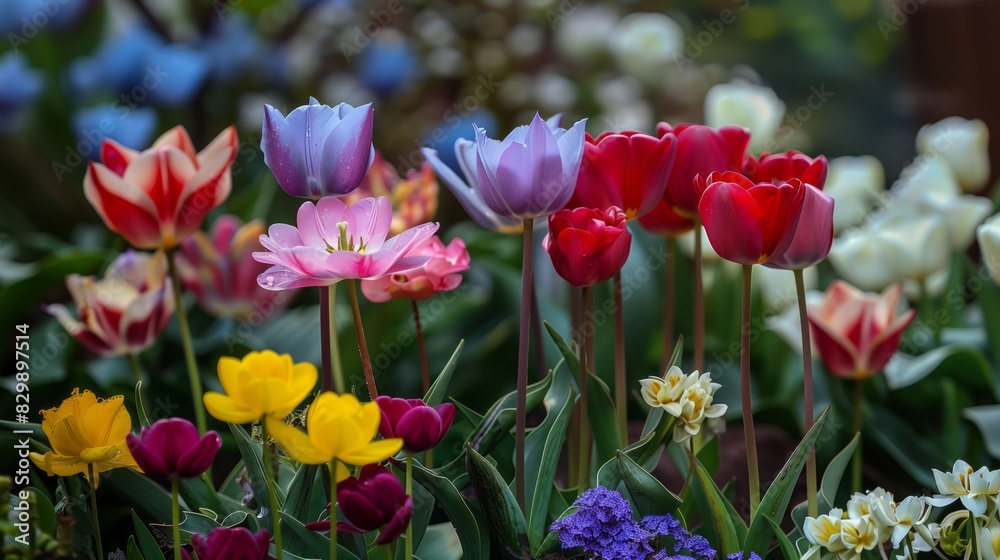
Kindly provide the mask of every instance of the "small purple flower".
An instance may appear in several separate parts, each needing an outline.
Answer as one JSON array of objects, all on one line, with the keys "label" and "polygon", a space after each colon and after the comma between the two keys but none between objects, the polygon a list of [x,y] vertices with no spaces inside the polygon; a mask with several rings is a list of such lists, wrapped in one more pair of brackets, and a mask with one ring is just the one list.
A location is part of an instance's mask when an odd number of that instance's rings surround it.
[{"label": "small purple flower", "polygon": [[595,487],[585,492],[572,504],[579,509],[570,515],[553,523],[551,527],[551,531],[558,531],[562,549],[581,548],[585,553],[607,560],[644,560],[653,550],[649,543],[651,534],[632,518],[632,510],[630,505],[618,492],[601,487]]},{"label": "small purple flower", "polygon": [[761,560],[761,558],[758,554],[754,552],[750,552],[749,557],[744,557],[741,552],[737,552],[727,556],[727,560]]},{"label": "small purple flower", "polygon": [[[678,554],[671,555],[668,550],[661,551],[655,558],[666,560],[715,560],[716,552],[705,538],[699,535],[693,535],[686,530],[678,520],[669,514],[660,516],[647,516],[642,519],[642,527],[655,537],[670,537],[673,541],[673,552]],[[688,554],[679,554],[685,550]]]},{"label": "small purple flower", "polygon": [[301,106],[284,116],[272,106],[265,105],[261,147],[267,165],[284,191],[291,196],[310,198],[344,195],[356,189],[366,174],[374,159],[373,134],[373,109],[371,103],[356,108],[343,102],[335,107],[320,104],[315,98],[310,98],[309,105]]},{"label": "small purple flower", "polygon": [[129,450],[136,462],[147,476],[161,480],[194,478],[202,474],[209,468],[221,446],[221,439],[215,431],[209,431],[203,436],[199,436],[198,430],[190,421],[180,418],[170,418],[157,421],[151,426],[143,427],[139,436],[129,433],[126,440]]},{"label": "small purple flower", "polygon": [[583,153],[586,119],[579,121],[567,130],[547,124],[537,113],[530,124],[516,128],[501,141],[488,138],[483,130],[476,128],[476,173],[479,190],[487,207],[500,216],[511,218],[530,219],[549,215],[565,207],[574,193]]}]

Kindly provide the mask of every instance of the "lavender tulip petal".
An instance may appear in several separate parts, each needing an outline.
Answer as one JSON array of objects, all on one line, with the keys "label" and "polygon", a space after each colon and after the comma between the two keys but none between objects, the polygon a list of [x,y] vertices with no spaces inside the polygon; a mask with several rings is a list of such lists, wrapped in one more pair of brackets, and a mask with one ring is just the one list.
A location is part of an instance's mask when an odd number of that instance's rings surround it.
[{"label": "lavender tulip petal", "polygon": [[261,149],[264,155],[265,163],[272,171],[279,185],[285,191],[297,196],[305,196],[306,192],[297,190],[306,183],[305,166],[302,157],[302,146],[299,138],[289,133],[288,123],[278,110],[269,105],[265,105],[264,112],[264,121],[262,129]]},{"label": "lavender tulip petal", "polygon": [[370,103],[347,113],[327,138],[323,147],[321,163],[321,175],[327,188],[323,194],[345,194],[355,189],[367,172],[373,157],[372,137],[373,133],[373,109]]}]

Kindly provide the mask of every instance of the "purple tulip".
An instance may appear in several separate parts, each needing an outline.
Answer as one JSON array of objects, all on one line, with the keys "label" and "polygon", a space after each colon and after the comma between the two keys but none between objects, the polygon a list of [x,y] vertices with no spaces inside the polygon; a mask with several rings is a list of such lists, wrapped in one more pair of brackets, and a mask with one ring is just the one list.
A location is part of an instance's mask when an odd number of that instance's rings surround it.
[{"label": "purple tulip", "polygon": [[332,108],[310,97],[310,104],[295,109],[285,117],[274,107],[265,105],[261,146],[266,164],[271,170],[282,189],[289,195],[307,198],[318,198],[330,195],[337,196],[347,194],[358,187],[373,162],[375,152],[372,144],[373,126],[373,109],[370,103],[356,108],[344,103]]},{"label": "purple tulip", "polygon": [[195,552],[200,560],[264,560],[268,558],[270,535],[268,531],[263,529],[254,534],[242,527],[231,528],[225,527],[214,528],[208,535],[195,534],[191,535],[191,543]]},{"label": "purple tulip", "polygon": [[[391,542],[404,533],[412,515],[413,507],[411,497],[407,496],[402,482],[386,468],[376,464],[370,464],[362,468],[358,477],[349,477],[338,484],[337,492],[338,506],[348,522],[338,522],[338,530],[355,533],[364,533],[382,528],[375,544],[381,545]],[[329,530],[329,522],[308,523],[307,528],[323,531]]]},{"label": "purple tulip", "polygon": [[764,264],[771,268],[790,270],[800,270],[817,264],[826,258],[831,249],[834,235],[833,219],[834,207],[834,199],[809,183],[802,186],[805,191],[798,224],[788,249],[779,257]]},{"label": "purple tulip", "polygon": [[381,420],[379,431],[384,438],[403,438],[403,449],[408,452],[421,452],[433,448],[441,442],[451,425],[455,415],[455,407],[449,402],[431,408],[420,399],[404,399],[381,396],[376,399],[381,411]]},{"label": "purple tulip", "polygon": [[574,193],[584,149],[586,119],[579,121],[567,130],[548,124],[537,113],[530,124],[516,128],[502,141],[487,138],[483,129],[476,128],[476,173],[479,190],[487,207],[499,215],[511,218],[530,219],[549,215],[565,207]]},{"label": "purple tulip", "polygon": [[142,428],[139,436],[129,433],[126,438],[128,448],[136,462],[148,477],[159,479],[185,479],[197,477],[208,469],[221,445],[221,439],[215,431],[210,431],[200,438],[197,428],[189,421],[181,418],[171,418],[157,421],[151,426]]}]

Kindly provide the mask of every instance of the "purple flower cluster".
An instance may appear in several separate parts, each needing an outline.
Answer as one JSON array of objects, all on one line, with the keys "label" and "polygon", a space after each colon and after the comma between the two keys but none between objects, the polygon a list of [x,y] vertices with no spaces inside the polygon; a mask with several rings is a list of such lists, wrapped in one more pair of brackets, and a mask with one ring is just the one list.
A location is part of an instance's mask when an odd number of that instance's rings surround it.
[{"label": "purple flower cluster", "polygon": [[697,535],[693,535],[686,530],[678,520],[669,514],[659,516],[647,516],[642,519],[642,526],[649,532],[651,537],[667,537],[673,540],[672,551],[670,547],[659,551],[653,556],[653,560],[715,560],[716,552],[704,537]]}]

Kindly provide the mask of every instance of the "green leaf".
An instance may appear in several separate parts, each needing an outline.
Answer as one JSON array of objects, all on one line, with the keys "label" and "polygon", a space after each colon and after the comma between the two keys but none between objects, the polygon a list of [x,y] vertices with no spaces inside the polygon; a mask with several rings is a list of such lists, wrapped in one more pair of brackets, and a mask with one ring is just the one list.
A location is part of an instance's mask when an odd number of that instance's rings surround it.
[{"label": "green leaf", "polygon": [[851,440],[843,450],[837,454],[827,467],[822,477],[819,491],[820,495],[831,508],[837,503],[836,500],[840,484],[847,469],[853,457],[856,446],[860,444],[860,435],[856,433]]},{"label": "green leaf", "polygon": [[211,510],[223,516],[239,511],[248,511],[237,501],[227,496],[220,496],[213,487],[212,488],[203,476],[182,480],[179,483],[179,494],[188,508],[193,511],[204,508]]},{"label": "green leaf", "polygon": [[942,454],[941,450],[916,431],[908,424],[885,409],[875,408],[871,410],[873,418],[866,418],[863,427],[864,434],[874,440],[912,477],[922,486],[931,488],[936,487],[931,469],[939,466],[943,463],[952,464]]},{"label": "green leaf", "polygon": [[[308,530],[302,522],[292,517],[286,512],[281,512],[282,528],[289,528],[289,533],[294,535],[301,540],[306,543],[306,547],[311,556],[307,558],[325,559],[329,559],[330,539],[316,532]],[[338,543],[337,548],[337,556],[338,560],[359,560],[357,556]],[[293,553],[284,552],[286,557],[293,556],[298,557]]]},{"label": "green leaf", "polygon": [[470,560],[487,560],[490,556],[490,547],[489,540],[480,538],[485,534],[486,526],[485,520],[481,520],[479,515],[448,478],[442,476],[418,463],[414,463],[414,480],[420,483],[435,499],[455,527],[465,555]]},{"label": "green leaf", "polygon": [[491,533],[501,548],[502,557],[511,559],[518,558],[527,543],[525,542],[527,529],[524,517],[510,489],[491,463],[469,446],[466,453],[468,471],[478,499],[486,515]]},{"label": "green leaf", "polygon": [[653,515],[661,515],[665,513],[673,513],[682,502],[680,498],[664,487],[662,483],[641,467],[624,453],[618,453],[617,459],[624,484],[635,507],[640,516]]},{"label": "green leaf", "polygon": [[131,513],[134,527],[140,550],[145,560],[165,560],[165,556],[154,538],[146,526],[140,519],[133,509]]},{"label": "green leaf", "polygon": [[134,391],[135,395],[135,403],[137,418],[140,428],[150,426],[151,424],[146,413],[141,391],[142,387],[142,381],[138,381],[135,385]]},{"label": "green leaf", "polygon": [[190,542],[190,536],[194,534],[206,534],[217,528],[223,526],[217,519],[201,513],[187,512],[181,512],[182,519],[179,525],[183,542]]},{"label": "green leaf", "polygon": [[800,557],[795,547],[783,531],[779,524],[770,517],[764,514],[764,519],[767,521],[778,541],[778,548],[781,552],[785,560],[798,560]]},{"label": "green leaf", "polygon": [[577,394],[574,388],[572,374],[566,370],[557,366],[553,374],[554,379],[546,396],[544,404],[547,413],[544,421],[527,435],[525,443],[525,475],[526,499],[528,514],[528,539],[533,552],[537,550],[543,539],[547,528],[546,522],[555,473],[565,439],[571,413],[577,400]]},{"label": "green leaf", "polygon": [[1000,405],[987,405],[985,406],[970,407],[963,410],[963,416],[971,421],[979,430],[982,436],[987,452],[994,458],[1000,458]]},{"label": "green leaf", "polygon": [[579,372],[580,366],[578,353],[573,349],[548,321],[543,321],[544,326],[565,360],[570,370],[575,373]]},{"label": "green leaf", "polygon": [[135,541],[134,536],[129,536],[127,547],[127,560],[144,560],[144,559]]},{"label": "green leaf", "polygon": [[696,478],[693,482],[701,487],[707,502],[709,511],[707,512],[711,518],[719,539],[717,546],[724,556],[740,551],[740,543],[734,521],[729,512],[728,502],[710,475],[701,463],[696,460],[695,465]]},{"label": "green leaf", "polygon": [[424,397],[424,402],[430,406],[436,406],[442,403],[444,400],[448,386],[456,368],[458,358],[464,346],[464,340],[461,340],[447,363],[434,381]]},{"label": "green leaf", "polygon": [[588,416],[596,450],[594,458],[598,464],[603,464],[614,459],[616,453],[622,446],[614,418],[614,403],[608,386],[591,372],[588,376],[588,385],[589,397],[587,402]]},{"label": "green leaf", "polygon": [[746,540],[742,548],[744,553],[755,552],[763,557],[769,549],[773,532],[765,517],[776,519],[784,518],[795,485],[809,455],[824,428],[829,415],[829,407],[827,407],[804,437],[769,487],[761,500],[760,504],[751,521]]},{"label": "green leaf", "polygon": [[[317,477],[321,475],[320,467],[315,465],[301,465],[290,483],[286,499],[282,510],[293,518],[301,520],[313,520],[317,518],[321,511],[314,511],[312,506],[316,501],[321,503],[320,510],[325,507],[329,499],[324,490],[322,481]],[[300,555],[304,553],[306,544],[294,535],[289,535],[292,537],[283,542],[283,548],[287,551]]]},{"label": "green leaf", "polygon": [[102,488],[106,487],[132,505],[140,513],[143,518],[148,519],[155,523],[168,523],[171,519],[171,495],[159,485],[145,476],[131,469],[121,468],[108,472],[106,477],[102,476]]},{"label": "green leaf", "polygon": [[[241,425],[229,424],[231,430],[235,436],[237,446],[250,479],[251,486],[256,500],[261,509],[269,509],[267,480],[264,473],[264,467],[261,444],[253,441],[250,435]],[[260,518],[264,527],[273,532],[272,521],[273,517],[269,514]],[[279,510],[282,503],[282,495],[280,488],[276,488]]]}]

